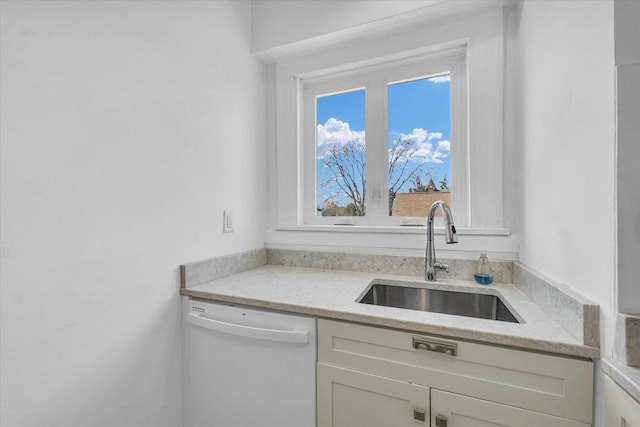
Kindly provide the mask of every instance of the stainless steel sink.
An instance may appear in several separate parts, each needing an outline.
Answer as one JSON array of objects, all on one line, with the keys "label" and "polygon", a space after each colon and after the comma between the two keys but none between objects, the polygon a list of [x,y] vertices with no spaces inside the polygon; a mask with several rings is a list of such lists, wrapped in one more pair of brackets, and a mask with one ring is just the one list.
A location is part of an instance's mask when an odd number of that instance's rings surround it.
[{"label": "stainless steel sink", "polygon": [[360,303],[447,314],[518,323],[521,323],[497,295],[423,288],[388,284],[373,283],[358,301]]}]

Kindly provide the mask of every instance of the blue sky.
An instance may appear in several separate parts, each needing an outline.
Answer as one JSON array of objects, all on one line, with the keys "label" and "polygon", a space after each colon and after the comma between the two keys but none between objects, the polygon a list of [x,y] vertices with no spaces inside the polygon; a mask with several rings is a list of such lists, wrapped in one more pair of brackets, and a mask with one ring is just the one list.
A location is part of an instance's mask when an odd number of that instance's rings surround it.
[{"label": "blue sky", "polygon": [[[408,165],[423,164],[423,170],[431,173],[437,185],[445,174],[450,185],[450,159],[449,155],[450,127],[450,84],[448,76],[417,80],[389,85],[389,115],[388,119],[389,135],[389,144],[395,138],[411,141],[415,151]],[[351,140],[365,141],[365,89],[354,91],[317,98],[317,117],[318,169],[318,202],[321,207],[324,200],[332,194],[339,205],[345,205],[349,202],[334,185],[327,189],[323,184],[327,177],[327,171],[323,167],[322,153],[332,144],[342,144]],[[429,178],[423,171],[422,182],[426,184]],[[409,190],[406,185],[403,190]]]}]

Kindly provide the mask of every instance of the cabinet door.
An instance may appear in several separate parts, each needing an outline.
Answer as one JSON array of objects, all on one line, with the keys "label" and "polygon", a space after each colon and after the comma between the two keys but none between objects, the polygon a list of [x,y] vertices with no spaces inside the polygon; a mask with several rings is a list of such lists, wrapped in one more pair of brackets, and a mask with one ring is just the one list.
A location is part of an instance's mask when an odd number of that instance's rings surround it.
[{"label": "cabinet door", "polygon": [[605,398],[606,426],[640,427],[640,402],[636,401],[613,381],[610,377],[605,375]]},{"label": "cabinet door", "polygon": [[[593,363],[589,361],[487,345],[471,342],[419,335],[411,332],[380,328],[351,323],[318,319],[318,360],[325,363],[442,390],[538,412],[550,414],[560,418],[571,418],[587,424],[592,422]],[[415,347],[415,339],[430,341],[433,337],[457,346],[457,356],[452,356]]]},{"label": "cabinet door", "polygon": [[318,427],[401,427],[405,426],[416,427],[429,427],[429,388],[351,370],[318,363],[317,378]]},{"label": "cabinet door", "polygon": [[446,427],[536,427],[586,427],[590,425],[579,422],[510,406],[433,389],[431,389],[431,426]]}]

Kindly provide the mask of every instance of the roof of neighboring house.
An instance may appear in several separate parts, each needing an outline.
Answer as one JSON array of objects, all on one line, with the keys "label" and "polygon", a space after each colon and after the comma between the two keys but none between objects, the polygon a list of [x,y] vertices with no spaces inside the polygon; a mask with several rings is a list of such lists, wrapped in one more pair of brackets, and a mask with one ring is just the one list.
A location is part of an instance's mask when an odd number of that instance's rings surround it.
[{"label": "roof of neighboring house", "polygon": [[[392,216],[406,216],[425,217],[428,215],[428,211],[432,203],[438,200],[441,200],[451,206],[451,191],[434,191],[432,192],[420,192],[398,193],[394,200],[392,208]],[[436,216],[442,216],[440,210],[436,210]]]}]

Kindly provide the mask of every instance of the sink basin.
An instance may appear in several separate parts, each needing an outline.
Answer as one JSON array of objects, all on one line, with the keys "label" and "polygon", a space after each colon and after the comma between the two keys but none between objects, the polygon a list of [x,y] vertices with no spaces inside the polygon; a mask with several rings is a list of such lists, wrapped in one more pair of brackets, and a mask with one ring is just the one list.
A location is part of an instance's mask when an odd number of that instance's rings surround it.
[{"label": "sink basin", "polygon": [[435,289],[387,284],[373,283],[357,301],[360,303],[447,314],[517,323],[521,323],[497,295]]}]

